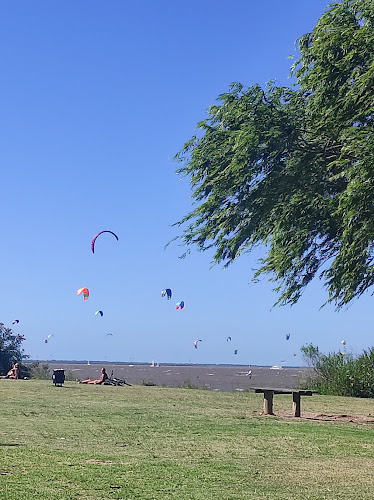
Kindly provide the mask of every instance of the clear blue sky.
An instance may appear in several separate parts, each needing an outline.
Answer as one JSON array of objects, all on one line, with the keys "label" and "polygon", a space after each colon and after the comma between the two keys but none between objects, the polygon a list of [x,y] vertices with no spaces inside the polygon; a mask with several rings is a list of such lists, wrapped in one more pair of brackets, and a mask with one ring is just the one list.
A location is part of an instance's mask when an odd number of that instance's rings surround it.
[{"label": "clear blue sky", "polygon": [[[14,330],[26,336],[25,349],[33,358],[96,360],[258,364],[301,364],[299,346],[311,341],[324,350],[340,350],[342,338],[347,340],[347,349],[357,352],[371,344],[370,294],[338,314],[332,306],[319,310],[327,295],[319,281],[313,283],[297,306],[271,309],[276,298],[269,283],[249,284],[259,253],[243,257],[228,269],[210,268],[211,255],[194,252],[185,260],[178,259],[183,250],[175,244],[164,250],[164,245],[178,233],[171,225],[191,208],[189,183],[176,177],[172,157],[193,134],[197,122],[205,117],[206,108],[235,80],[249,85],[274,79],[287,85],[295,39],[312,29],[328,1],[315,0],[217,1],[147,1],[142,2],[66,0],[62,2],[16,1],[3,3],[0,9],[1,69],[1,261],[0,320],[10,327],[13,318],[21,320]],[[119,243],[109,234],[97,241],[95,256],[90,251],[90,241],[97,232],[107,229],[118,233]],[[86,302],[75,294],[79,287],[89,287],[92,296]],[[161,299],[160,291],[167,286],[173,290],[173,300]],[[175,301],[185,300],[185,310],[175,311]],[[104,318],[93,316],[97,309],[104,310]],[[43,340],[50,334],[55,335],[47,345]],[[203,339],[196,350],[193,345],[195,339]]]}]

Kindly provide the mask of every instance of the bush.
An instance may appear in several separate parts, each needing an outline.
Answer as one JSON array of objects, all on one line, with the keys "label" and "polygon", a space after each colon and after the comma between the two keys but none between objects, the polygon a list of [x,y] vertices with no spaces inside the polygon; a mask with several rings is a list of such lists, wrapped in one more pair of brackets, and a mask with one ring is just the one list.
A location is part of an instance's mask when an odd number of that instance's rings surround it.
[{"label": "bush", "polygon": [[157,384],[151,381],[148,381],[144,379],[142,379],[142,385],[145,386],[157,386]]},{"label": "bush", "polygon": [[29,364],[28,367],[30,371],[30,378],[45,380],[51,379],[51,374],[49,370],[49,365],[46,363],[41,363],[37,361],[36,361]]},{"label": "bush", "polygon": [[369,398],[374,398],[374,347],[363,351],[361,355],[355,357],[351,354],[343,352],[333,352],[326,355],[320,352],[318,347],[311,345],[302,346],[301,350],[309,366],[314,368],[315,375],[307,383],[308,387],[317,391],[321,394],[330,395],[336,395]]}]

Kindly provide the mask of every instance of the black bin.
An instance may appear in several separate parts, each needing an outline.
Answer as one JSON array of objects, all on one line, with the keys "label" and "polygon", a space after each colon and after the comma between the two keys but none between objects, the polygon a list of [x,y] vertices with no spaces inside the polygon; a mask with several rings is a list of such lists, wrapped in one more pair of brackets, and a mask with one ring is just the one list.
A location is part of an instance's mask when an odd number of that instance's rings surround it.
[{"label": "black bin", "polygon": [[55,386],[62,386],[65,380],[65,378],[64,369],[54,369],[53,372],[52,379]]}]

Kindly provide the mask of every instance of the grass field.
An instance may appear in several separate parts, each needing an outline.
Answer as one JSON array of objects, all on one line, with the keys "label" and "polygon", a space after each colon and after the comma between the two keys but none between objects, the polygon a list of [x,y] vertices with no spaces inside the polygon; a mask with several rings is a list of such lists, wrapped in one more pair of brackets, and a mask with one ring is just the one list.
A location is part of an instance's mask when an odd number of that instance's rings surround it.
[{"label": "grass field", "polygon": [[[374,424],[362,424],[261,416],[262,396],[249,393],[223,393],[200,390],[136,386],[132,387],[86,386],[71,382],[58,389],[48,381],[4,381],[0,383],[1,414],[0,424],[0,498],[8,500],[51,499],[276,499],[372,499],[374,495]],[[366,416],[374,413],[374,401],[315,395],[302,400],[302,411],[321,413],[341,413]],[[275,412],[291,412],[291,396],[274,396]]]}]

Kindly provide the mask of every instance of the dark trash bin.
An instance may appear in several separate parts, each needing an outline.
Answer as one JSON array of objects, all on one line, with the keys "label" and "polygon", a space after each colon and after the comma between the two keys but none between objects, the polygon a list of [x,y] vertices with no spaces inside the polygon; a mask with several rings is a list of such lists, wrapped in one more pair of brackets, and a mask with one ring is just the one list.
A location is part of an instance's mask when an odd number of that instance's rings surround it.
[{"label": "dark trash bin", "polygon": [[55,386],[62,386],[65,380],[65,378],[64,369],[54,369],[53,372],[52,379]]}]

